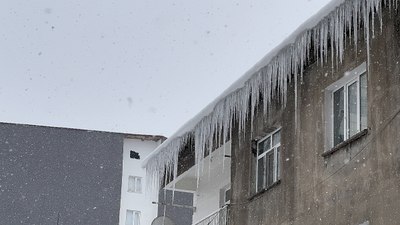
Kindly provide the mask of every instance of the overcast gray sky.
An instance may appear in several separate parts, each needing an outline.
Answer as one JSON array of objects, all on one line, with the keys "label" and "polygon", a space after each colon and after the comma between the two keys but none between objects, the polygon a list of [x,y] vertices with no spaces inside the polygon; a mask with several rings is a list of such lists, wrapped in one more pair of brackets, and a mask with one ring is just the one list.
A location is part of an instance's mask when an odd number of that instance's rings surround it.
[{"label": "overcast gray sky", "polygon": [[303,22],[330,1],[328,0],[247,0],[243,1],[225,0],[37,0],[1,0],[0,5],[0,121],[121,132],[170,135],[196,114],[299,26]]}]

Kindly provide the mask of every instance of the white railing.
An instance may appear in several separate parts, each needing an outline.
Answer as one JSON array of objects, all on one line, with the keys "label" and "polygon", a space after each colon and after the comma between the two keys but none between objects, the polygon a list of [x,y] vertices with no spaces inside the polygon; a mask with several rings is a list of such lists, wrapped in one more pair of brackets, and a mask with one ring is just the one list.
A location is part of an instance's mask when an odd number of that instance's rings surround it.
[{"label": "white railing", "polygon": [[223,207],[216,212],[212,214],[200,221],[193,225],[227,225],[228,207],[227,205]]}]

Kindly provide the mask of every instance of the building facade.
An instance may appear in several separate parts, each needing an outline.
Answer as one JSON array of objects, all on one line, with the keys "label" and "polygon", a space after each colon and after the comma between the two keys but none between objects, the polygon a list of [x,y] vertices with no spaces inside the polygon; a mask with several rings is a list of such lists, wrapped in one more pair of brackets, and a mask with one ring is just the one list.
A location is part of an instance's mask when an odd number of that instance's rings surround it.
[{"label": "building facade", "polygon": [[119,215],[119,225],[136,225],[151,224],[152,220],[156,217],[158,206],[153,202],[156,202],[158,197],[157,195],[146,194],[147,185],[146,174],[146,170],[140,165],[145,157],[164,141],[163,137],[154,136],[132,135],[125,135],[123,142],[122,184],[121,191],[121,205]]},{"label": "building facade", "polygon": [[300,224],[309,225],[330,224],[334,225],[341,224],[357,225],[362,224],[399,224],[400,218],[397,208],[400,203],[400,114],[400,41],[400,23],[398,12],[384,8],[383,29],[376,28],[375,37],[371,40],[369,53],[367,55],[367,44],[360,40],[357,47],[348,40],[342,63],[332,68],[332,64],[322,65],[315,60],[309,62],[304,71],[303,81],[289,86],[287,101],[284,108],[276,101],[267,117],[261,112],[257,112],[254,121],[246,122],[246,130],[252,129],[252,137],[245,137],[245,132],[239,132],[236,126],[232,140],[232,200],[229,217],[230,225],[255,224]]},{"label": "building facade", "polygon": [[[148,171],[155,171],[163,154],[175,154],[174,147],[181,157],[175,163],[189,171],[198,167],[208,156],[204,154],[204,149],[212,149],[213,144],[229,133],[231,150],[230,173],[231,198],[227,207],[227,219],[210,221],[205,224],[242,225],[246,224],[311,225],[330,224],[357,225],[382,224],[387,225],[398,224],[400,220],[398,209],[400,201],[400,55],[400,19],[397,1],[363,0],[333,1],[319,13],[293,33],[285,42],[267,56],[236,83],[211,104],[174,136],[161,145],[147,162]],[[191,164],[182,159],[188,155],[183,154],[188,137],[197,142],[190,150],[198,160]],[[184,173],[179,174],[170,181],[177,185]],[[212,178],[215,172],[209,169]]]},{"label": "building facade", "polygon": [[[140,166],[140,162],[128,161],[126,153],[129,149],[134,150],[140,153],[150,151],[159,144],[163,137],[146,135],[130,135],[118,133],[73,129],[4,123],[0,123],[0,224],[4,225],[17,224],[38,224],[42,225],[51,224],[74,224],[79,225],[96,224],[100,225],[121,224],[127,224],[124,217],[121,221],[120,211],[128,205],[129,198],[125,193],[128,173],[143,175],[142,169],[136,170],[136,166],[128,167],[132,163]],[[151,216],[146,213],[147,208],[142,208],[142,214],[138,216],[143,220]],[[134,204],[142,206],[145,202],[134,202]],[[156,213],[155,210],[148,213]]]}]

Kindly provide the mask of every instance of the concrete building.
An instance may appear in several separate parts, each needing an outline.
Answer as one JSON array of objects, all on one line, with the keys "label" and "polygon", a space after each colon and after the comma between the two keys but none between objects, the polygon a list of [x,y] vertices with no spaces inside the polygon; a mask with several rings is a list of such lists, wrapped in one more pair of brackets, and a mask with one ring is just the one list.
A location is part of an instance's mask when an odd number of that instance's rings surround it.
[{"label": "concrete building", "polygon": [[[392,225],[399,224],[400,184],[400,19],[397,0],[347,0],[332,2],[298,29],[285,41],[263,59],[259,63],[173,136],[166,140],[145,162],[148,171],[162,178],[162,172],[156,173],[162,162],[191,171],[208,159],[206,153],[228,133],[231,141],[230,183],[232,196],[227,209],[227,220],[214,219],[206,224],[243,225],[247,224],[312,225],[328,224],[337,225]],[[178,160],[162,160],[161,156],[179,153]],[[171,183],[179,182],[185,171],[173,177]],[[211,206],[217,199],[216,195],[205,204]],[[195,145],[187,145],[187,139],[194,139]],[[202,203],[195,201],[194,207],[201,207]],[[216,171],[209,170],[212,178]],[[197,160],[184,160],[195,156]]]},{"label": "concrete building", "polygon": [[[143,177],[143,170],[140,166],[140,160],[130,158],[130,151],[136,151],[141,158],[160,144],[164,137],[147,135],[136,135],[85,130],[14,124],[0,123],[0,225],[29,224],[45,225],[64,224],[84,225],[91,224],[107,225],[114,224],[126,224],[126,209],[140,211],[139,216],[144,224],[156,215],[156,208],[150,208],[151,200],[146,202],[143,197],[133,197],[127,192],[129,175]],[[141,201],[130,202],[134,198]]]}]

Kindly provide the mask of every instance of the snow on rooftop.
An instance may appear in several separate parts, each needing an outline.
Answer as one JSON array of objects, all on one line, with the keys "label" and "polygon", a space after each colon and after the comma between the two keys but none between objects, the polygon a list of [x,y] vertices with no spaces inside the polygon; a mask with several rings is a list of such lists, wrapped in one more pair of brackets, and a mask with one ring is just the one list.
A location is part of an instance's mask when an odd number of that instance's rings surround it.
[{"label": "snow on rooftop", "polygon": [[[190,136],[195,136],[195,152],[197,164],[203,158],[206,144],[212,146],[212,136],[217,133],[225,140],[229,135],[232,119],[236,117],[240,131],[249,115],[253,117],[255,108],[259,101],[259,92],[264,100],[264,113],[268,112],[268,106],[272,98],[280,97],[285,102],[288,82],[292,81],[297,82],[298,78],[303,76],[304,65],[312,53],[322,64],[327,63],[328,45],[332,46],[332,64],[342,62],[346,32],[349,32],[356,46],[359,39],[357,31],[361,25],[364,29],[364,40],[367,45],[367,54],[369,63],[369,50],[370,34],[374,29],[374,16],[380,18],[382,28],[382,10],[383,4],[391,8],[397,8],[398,0],[333,0],[304,23],[279,45],[271,51],[225,91],[198,114],[184,125],[145,159],[143,163],[154,185],[161,180],[165,171],[170,172],[176,175],[178,155],[181,148]],[[278,89],[279,96],[275,96],[272,91]]]}]

